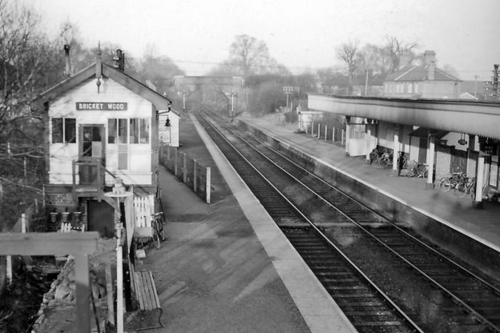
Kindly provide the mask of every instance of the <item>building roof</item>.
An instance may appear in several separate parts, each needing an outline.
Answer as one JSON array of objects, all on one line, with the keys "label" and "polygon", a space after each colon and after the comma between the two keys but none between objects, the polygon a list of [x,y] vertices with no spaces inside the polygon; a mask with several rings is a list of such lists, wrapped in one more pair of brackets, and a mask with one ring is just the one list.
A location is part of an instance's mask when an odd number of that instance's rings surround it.
[{"label": "building roof", "polygon": [[[397,71],[387,76],[386,81],[395,81],[399,82],[408,81],[424,81],[428,80],[428,66],[417,66],[409,65],[403,67]],[[435,68],[434,75],[435,76],[433,81],[461,81],[453,76],[452,76],[437,68]]]},{"label": "building roof", "polygon": [[[135,79],[131,76],[107,64],[102,63],[99,58],[97,62],[85,68],[76,74],[54,86],[37,96],[33,102],[38,105],[42,105],[53,100],[79,84],[93,78],[97,78],[96,73],[100,67],[103,78],[104,77],[110,78],[128,89],[152,103],[156,108],[158,110],[171,110],[171,101],[146,85]],[[177,112],[172,110],[175,113],[179,116]]]},{"label": "building roof", "polygon": [[[368,85],[371,86],[383,86],[383,83],[385,79],[384,75],[382,75],[378,73],[369,73],[368,78]],[[355,75],[352,80],[353,81],[353,85],[357,85],[364,86],[366,83],[366,74],[358,74],[360,75]]]}]

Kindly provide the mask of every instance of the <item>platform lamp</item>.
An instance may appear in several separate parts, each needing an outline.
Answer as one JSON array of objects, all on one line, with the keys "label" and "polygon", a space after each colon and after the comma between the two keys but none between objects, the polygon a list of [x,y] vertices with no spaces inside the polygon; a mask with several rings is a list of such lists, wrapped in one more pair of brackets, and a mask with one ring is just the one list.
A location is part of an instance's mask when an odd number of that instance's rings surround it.
[{"label": "platform lamp", "polygon": [[461,134],[461,138],[458,141],[459,144],[462,145],[466,145],[467,143],[467,141],[465,139],[465,134]]},{"label": "platform lamp", "polygon": [[123,227],[121,223],[120,204],[122,198],[124,199],[133,196],[133,192],[127,192],[122,182],[121,178],[117,177],[115,180],[115,184],[111,192],[105,193],[105,196],[116,199],[115,215],[115,222],[114,220],[117,243],[116,245],[117,265],[117,313],[116,317],[117,319],[116,323],[117,333],[124,333],[124,318],[123,281],[123,252],[122,237]]}]

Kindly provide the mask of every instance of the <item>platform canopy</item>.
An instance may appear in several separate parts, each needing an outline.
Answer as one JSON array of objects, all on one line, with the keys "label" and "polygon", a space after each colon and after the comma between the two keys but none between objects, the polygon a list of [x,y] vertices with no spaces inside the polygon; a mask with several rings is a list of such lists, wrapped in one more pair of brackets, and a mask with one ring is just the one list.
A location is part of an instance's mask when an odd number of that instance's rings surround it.
[{"label": "platform canopy", "polygon": [[418,100],[402,99],[355,97],[333,96],[314,94],[308,94],[308,105],[310,110],[314,110],[335,113],[341,115],[365,118],[405,125],[423,127],[430,129],[469,134],[487,137],[496,139],[500,139],[500,103],[490,103],[459,101],[433,100]]}]

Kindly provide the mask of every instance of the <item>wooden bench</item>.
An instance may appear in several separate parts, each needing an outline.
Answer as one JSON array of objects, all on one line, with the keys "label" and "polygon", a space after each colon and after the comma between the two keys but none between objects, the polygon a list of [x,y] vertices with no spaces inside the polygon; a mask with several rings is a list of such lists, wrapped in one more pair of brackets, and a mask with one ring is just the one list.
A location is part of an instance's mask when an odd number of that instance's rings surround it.
[{"label": "wooden bench", "polygon": [[160,313],[158,318],[159,326],[148,327],[146,328],[136,329],[139,331],[157,328],[164,327],[161,321],[161,318],[163,314],[163,310],[160,303],[155,284],[152,272],[148,270],[143,270],[139,271],[134,271],[134,283],[136,294],[136,298],[139,304],[139,309],[143,311],[153,311],[158,309]]}]

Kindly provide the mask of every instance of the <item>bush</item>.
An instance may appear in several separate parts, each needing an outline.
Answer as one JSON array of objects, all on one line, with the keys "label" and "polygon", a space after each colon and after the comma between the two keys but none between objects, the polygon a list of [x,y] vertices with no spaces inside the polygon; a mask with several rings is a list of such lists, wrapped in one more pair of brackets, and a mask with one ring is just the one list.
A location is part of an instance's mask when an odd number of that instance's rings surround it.
[{"label": "bush", "polygon": [[292,123],[292,124],[297,122],[298,118],[298,114],[295,112],[288,112],[284,114],[285,118],[285,121],[288,123]]}]

